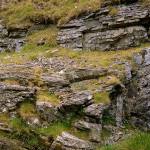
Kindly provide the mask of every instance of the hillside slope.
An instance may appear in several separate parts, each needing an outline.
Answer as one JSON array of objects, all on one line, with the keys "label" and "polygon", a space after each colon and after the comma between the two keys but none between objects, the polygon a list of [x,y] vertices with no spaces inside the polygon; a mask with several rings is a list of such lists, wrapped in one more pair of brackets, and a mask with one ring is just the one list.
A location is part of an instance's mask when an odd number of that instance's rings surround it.
[{"label": "hillside slope", "polygon": [[[0,150],[87,150],[149,150],[150,146],[149,142],[150,136],[149,90],[150,50],[149,37],[149,0],[144,1],[132,0],[108,0],[104,1],[100,0],[2,0],[0,10]],[[90,37],[90,41],[100,41],[94,50],[84,44],[85,37]],[[84,46],[81,49],[79,41],[82,41]],[[104,32],[108,32],[104,34],[97,34],[97,32]],[[96,39],[96,35],[102,39]],[[115,33],[111,31],[115,29]]]}]

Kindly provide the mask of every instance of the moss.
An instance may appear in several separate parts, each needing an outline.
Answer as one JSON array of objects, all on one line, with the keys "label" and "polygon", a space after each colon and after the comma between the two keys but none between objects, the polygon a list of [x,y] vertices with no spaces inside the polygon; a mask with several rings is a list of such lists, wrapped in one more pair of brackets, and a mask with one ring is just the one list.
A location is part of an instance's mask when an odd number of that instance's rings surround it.
[{"label": "moss", "polygon": [[109,93],[107,92],[104,92],[100,93],[95,93],[94,95],[94,99],[95,103],[100,103],[109,104],[110,102]]},{"label": "moss", "polygon": [[110,76],[108,77],[107,78],[106,85],[113,85],[120,84],[122,82],[117,78],[119,77],[114,76]]},{"label": "moss", "polygon": [[118,9],[115,7],[110,7],[110,12],[108,13],[112,16],[114,16],[118,14]]},{"label": "moss", "polygon": [[1,113],[0,116],[0,122],[4,123],[9,124],[10,120],[10,118],[8,114],[6,113]]}]

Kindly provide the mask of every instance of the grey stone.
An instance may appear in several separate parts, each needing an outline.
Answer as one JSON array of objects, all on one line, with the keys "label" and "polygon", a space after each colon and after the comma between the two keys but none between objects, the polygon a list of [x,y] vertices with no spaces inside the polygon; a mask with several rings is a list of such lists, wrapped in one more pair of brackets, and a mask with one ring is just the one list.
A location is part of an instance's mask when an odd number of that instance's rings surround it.
[{"label": "grey stone", "polygon": [[61,116],[62,117],[60,113],[58,111],[57,107],[52,105],[50,102],[38,101],[36,103],[36,108],[38,112],[41,119],[47,121],[48,123],[52,123],[57,121],[60,120]]},{"label": "grey stone", "polygon": [[103,68],[97,69],[87,69],[89,68],[80,69],[76,68],[78,69],[67,70],[65,74],[64,75],[66,78],[67,79],[71,82],[75,82],[91,79],[95,79],[101,77],[99,76],[103,76],[107,74],[107,69],[101,69]]},{"label": "grey stone", "polygon": [[93,96],[87,91],[82,91],[84,92],[74,93],[68,96],[70,97],[66,98],[66,100],[63,100],[60,105],[59,108],[60,111],[65,113],[70,112],[72,112],[80,110],[83,108],[84,108],[93,103]]},{"label": "grey stone", "polygon": [[92,144],[90,142],[82,140],[66,132],[63,132],[61,136],[58,136],[54,142],[53,141],[51,148],[50,146],[50,150],[54,150],[58,148],[60,149],[67,150],[94,150],[94,148]]},{"label": "grey stone", "polygon": [[102,125],[100,124],[94,123],[90,123],[85,121],[79,120],[81,121],[75,122],[74,127],[75,127],[80,130],[87,131],[89,131],[89,136],[91,137],[89,137],[91,142],[97,142],[97,143],[101,142],[101,137]]},{"label": "grey stone", "polygon": [[35,95],[36,91],[34,88],[32,88],[16,85],[12,85],[2,84],[1,82],[0,87],[0,113],[9,111],[15,109],[18,105],[20,103],[28,99],[33,100],[34,100]]},{"label": "grey stone", "polygon": [[104,7],[102,8],[98,11],[84,16],[77,19],[72,20],[68,23],[64,25],[60,26],[60,31],[57,39],[60,46],[65,47],[76,49],[80,49],[101,50],[111,50],[126,49],[130,47],[139,46],[140,44],[148,41],[148,32],[146,26],[148,26],[149,14],[149,9],[146,7],[142,7],[142,5],[138,3],[132,3],[134,4],[126,5],[122,5],[114,6],[114,10],[115,8],[117,12],[117,14],[113,15],[111,13],[111,9],[108,7]]},{"label": "grey stone", "polygon": [[9,51],[7,50],[12,51],[19,51],[25,43],[25,38],[27,34],[27,29],[17,28],[9,29],[8,30],[2,22],[1,20],[0,23],[0,51],[7,51],[5,50]]},{"label": "grey stone", "polygon": [[93,105],[89,105],[86,109],[85,107],[84,112],[87,117],[87,119],[86,117],[87,121],[95,123],[97,122],[98,123],[102,123],[102,118],[104,110],[108,107],[107,106],[103,104],[91,104]]}]

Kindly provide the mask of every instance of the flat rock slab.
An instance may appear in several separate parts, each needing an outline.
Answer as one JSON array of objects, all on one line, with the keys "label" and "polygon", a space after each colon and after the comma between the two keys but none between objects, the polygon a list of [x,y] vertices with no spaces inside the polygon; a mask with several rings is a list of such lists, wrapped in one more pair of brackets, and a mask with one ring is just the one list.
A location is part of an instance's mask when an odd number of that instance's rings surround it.
[{"label": "flat rock slab", "polygon": [[94,149],[93,145],[89,142],[84,140],[82,140],[66,132],[63,132],[62,135],[58,136],[54,142],[53,143],[50,149],[50,150],[54,150],[58,148],[65,150],[94,150]]}]

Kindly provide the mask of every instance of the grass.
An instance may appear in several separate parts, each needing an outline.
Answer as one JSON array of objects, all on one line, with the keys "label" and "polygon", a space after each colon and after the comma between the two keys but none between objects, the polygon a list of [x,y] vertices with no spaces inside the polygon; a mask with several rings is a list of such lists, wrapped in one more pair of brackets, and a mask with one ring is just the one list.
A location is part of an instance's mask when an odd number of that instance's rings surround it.
[{"label": "grass", "polygon": [[113,85],[120,84],[122,82],[115,76],[108,76],[107,78],[106,85]]},{"label": "grass", "polygon": [[119,144],[107,146],[106,147],[97,149],[98,150],[149,150],[150,148],[150,134],[148,133],[138,132],[136,133],[127,139],[119,143]]},{"label": "grass", "polygon": [[64,132],[67,132],[82,139],[83,139],[87,140],[89,136],[88,132],[84,131],[80,131],[76,129],[71,126],[72,122],[73,121],[69,121],[65,120],[67,121],[52,123],[54,124],[47,126],[49,127],[45,127],[37,129],[38,130],[38,134],[39,133],[46,136],[51,136],[55,138],[59,135],[61,135],[63,131]]},{"label": "grass", "polygon": [[44,44],[50,47],[56,47],[57,45],[56,39],[58,30],[56,27],[57,26],[50,26],[48,27],[38,31],[37,33],[36,31],[31,34],[27,37],[28,44],[37,45],[37,44],[40,40],[44,40]]},{"label": "grass", "polygon": [[82,91],[87,90],[94,91],[98,88],[99,88],[100,85],[97,79],[92,79],[94,80],[87,80],[79,82],[76,82],[71,85],[71,88],[76,91]]},{"label": "grass", "polygon": [[53,136],[55,138],[59,135],[64,131],[69,131],[71,127],[70,124],[69,124],[66,122],[57,122],[53,124],[48,126],[49,127],[41,128],[40,128],[38,132],[41,134],[49,136]]},{"label": "grass", "polygon": [[95,93],[94,96],[94,102],[96,103],[100,103],[109,104],[110,102],[109,93],[107,92],[98,92],[100,93]]},{"label": "grass", "polygon": [[10,118],[8,114],[6,113],[1,113],[0,116],[0,122],[4,123],[9,124],[10,120]]},{"label": "grass", "polygon": [[37,94],[37,101],[42,101],[49,102],[54,105],[58,105],[60,102],[60,101],[56,95],[55,97],[55,95],[50,93],[47,91],[39,91]]},{"label": "grass", "polygon": [[97,10],[100,6],[101,4],[101,0],[54,0],[46,0],[48,1],[42,0],[33,0],[35,1],[28,0],[24,1],[24,0],[17,3],[10,3],[5,9],[1,11],[1,15],[0,16],[6,16],[4,17],[8,19],[6,21],[8,26],[28,26],[32,24],[33,22],[36,23],[52,23],[63,24],[69,21],[70,19],[75,18],[85,13],[90,12]]},{"label": "grass", "polygon": [[23,119],[27,119],[31,117],[36,117],[37,115],[37,114],[36,110],[35,105],[30,102],[25,102],[21,104],[19,110],[18,111],[20,115]]}]

